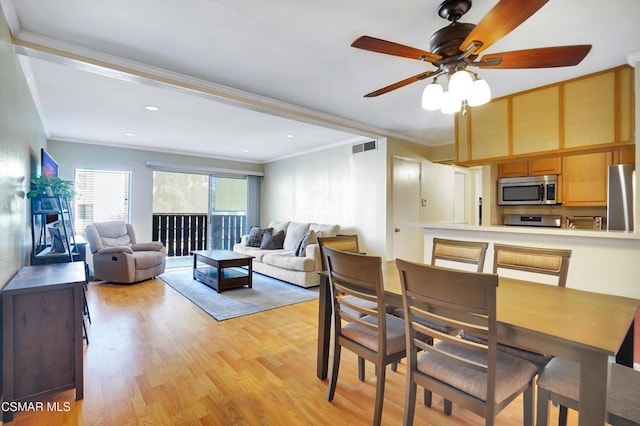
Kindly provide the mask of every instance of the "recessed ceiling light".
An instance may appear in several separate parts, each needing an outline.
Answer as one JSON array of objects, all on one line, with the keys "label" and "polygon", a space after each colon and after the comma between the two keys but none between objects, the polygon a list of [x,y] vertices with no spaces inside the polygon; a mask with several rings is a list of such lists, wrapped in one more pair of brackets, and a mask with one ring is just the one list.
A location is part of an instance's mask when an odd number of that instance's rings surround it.
[{"label": "recessed ceiling light", "polygon": [[247,153],[249,153],[251,151],[247,149],[242,149],[242,152]]},{"label": "recessed ceiling light", "polygon": [[152,105],[146,105],[144,108],[149,111],[158,111],[160,108],[156,106]]},{"label": "recessed ceiling light", "polygon": [[125,132],[127,133],[123,133],[124,136],[131,137],[135,136],[135,133]]},{"label": "recessed ceiling light", "polygon": [[290,138],[294,138],[297,136],[294,134],[289,134],[285,137]]}]

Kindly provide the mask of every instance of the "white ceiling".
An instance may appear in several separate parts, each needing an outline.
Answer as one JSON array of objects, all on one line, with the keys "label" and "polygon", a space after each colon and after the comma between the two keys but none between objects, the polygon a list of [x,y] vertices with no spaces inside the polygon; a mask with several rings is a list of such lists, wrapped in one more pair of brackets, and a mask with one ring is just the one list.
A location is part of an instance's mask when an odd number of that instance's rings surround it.
[{"label": "white ceiling", "polygon": [[[369,35],[429,51],[428,36],[448,23],[436,15],[440,0],[331,0],[308,2],[293,0],[165,0],[112,0],[108,1],[66,0],[0,0],[42,117],[49,139],[112,145],[259,162],[265,162],[342,143],[353,143],[379,136],[390,135],[429,145],[453,142],[453,117],[420,109],[420,95],[427,82],[418,82],[376,98],[363,98],[366,93],[433,68],[430,64],[356,49],[349,46],[360,35]],[[495,97],[504,95],[627,63],[627,55],[640,52],[640,0],[550,0],[542,9],[484,53],[573,44],[593,44],[593,48],[583,62],[575,67],[529,70],[480,70],[479,75],[487,80]],[[477,1],[461,21],[477,23],[498,0]],[[146,112],[142,106],[152,104],[162,108],[157,112]]]}]

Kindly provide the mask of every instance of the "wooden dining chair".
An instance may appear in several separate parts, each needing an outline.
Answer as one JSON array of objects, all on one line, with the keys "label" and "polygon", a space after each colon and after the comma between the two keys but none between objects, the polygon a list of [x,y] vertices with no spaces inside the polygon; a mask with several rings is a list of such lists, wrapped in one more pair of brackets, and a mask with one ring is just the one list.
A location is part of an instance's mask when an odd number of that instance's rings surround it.
[{"label": "wooden dining chair", "polygon": [[[324,247],[324,255],[329,274],[333,314],[333,359],[327,399],[332,402],[335,394],[341,356],[342,347],[375,364],[377,377],[375,406],[373,424],[380,425],[384,398],[386,366],[405,357],[405,335],[404,322],[398,318],[386,313],[380,257],[349,253]],[[354,299],[364,302],[374,303],[374,308],[365,303],[355,303]]]},{"label": "wooden dining chair", "polygon": [[568,273],[569,263],[572,251],[564,249],[554,249],[533,247],[515,246],[495,243],[494,246],[494,253],[493,272],[497,274],[500,269],[507,269],[547,275],[556,276],[558,286],[565,287]]},{"label": "wooden dining chair", "polygon": [[[431,257],[431,266],[444,266],[457,269],[469,269],[473,268],[476,272],[482,272],[484,269],[486,253],[489,244],[486,242],[482,242],[446,239],[442,238],[433,238]],[[429,326],[437,329],[442,332],[450,334],[456,334],[458,330],[432,321]],[[424,391],[423,401],[426,406],[430,407],[432,402],[432,395],[430,391],[426,389]],[[445,413],[449,415],[453,412],[451,402],[445,399],[444,404]],[[392,313],[400,318],[404,318],[403,307],[397,307],[393,309]]]},{"label": "wooden dining chair", "polygon": [[[407,340],[407,386],[403,425],[412,425],[415,409],[417,385],[430,390],[485,418],[485,424],[492,425],[496,415],[520,394],[524,394],[523,405],[523,425],[533,425],[533,379],[537,372],[536,366],[525,360],[497,350],[496,294],[498,283],[498,275],[456,270],[410,262],[398,259],[396,263],[400,274]],[[432,322],[442,323],[459,330],[463,329],[486,333],[488,339],[486,344],[472,342],[428,326]],[[432,345],[421,336],[427,336],[438,341]]]},{"label": "wooden dining chair", "polygon": [[325,271],[327,270],[323,253],[323,248],[327,247],[342,251],[353,253],[360,253],[359,243],[357,233],[352,235],[343,235],[328,237],[318,237],[318,242],[321,253],[322,270]]},{"label": "wooden dining chair", "polygon": [[[572,251],[565,249],[555,249],[498,244],[494,244],[493,272],[498,274],[500,270],[507,269],[557,277],[557,286],[566,287],[569,263]],[[551,356],[536,352],[534,348],[517,347],[500,344],[498,349],[531,361],[541,369],[551,360]]]},{"label": "wooden dining chair", "polygon": [[[353,234],[351,235],[341,235],[329,237],[318,237],[318,242],[321,254],[322,270],[327,271],[326,266],[323,247],[327,247],[346,252],[365,254],[360,252],[359,243],[357,234]],[[365,361],[363,357],[358,357],[358,377],[360,381],[365,381]],[[370,308],[375,308],[375,303],[365,301],[354,298],[348,297],[353,303],[357,303]],[[357,315],[357,312],[351,312],[352,314]]]},{"label": "wooden dining chair", "polygon": [[462,265],[466,264],[475,266],[475,272],[483,272],[486,254],[489,243],[485,242],[455,240],[439,238],[433,238],[431,262],[431,266],[453,266],[457,269],[462,267]]},{"label": "wooden dining chair", "polygon": [[[579,386],[580,364],[557,357],[551,360],[539,375],[537,382],[537,426],[546,426],[548,422],[548,411],[549,401],[559,404],[561,408],[561,413],[558,421],[559,426],[566,426],[567,416],[566,407],[578,410],[579,400]],[[608,395],[608,405],[607,422],[615,426],[620,425],[640,425],[640,371],[619,364],[611,363],[610,368],[610,382]]]}]

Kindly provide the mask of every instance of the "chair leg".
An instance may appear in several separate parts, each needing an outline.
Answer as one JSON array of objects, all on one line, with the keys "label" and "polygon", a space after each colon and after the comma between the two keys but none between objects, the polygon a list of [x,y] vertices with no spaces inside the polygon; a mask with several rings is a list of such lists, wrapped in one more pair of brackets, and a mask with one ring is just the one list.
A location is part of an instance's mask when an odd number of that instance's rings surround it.
[{"label": "chair leg", "polygon": [[410,371],[407,371],[406,390],[405,405],[404,409],[403,422],[403,426],[411,426],[413,425],[415,410],[416,398],[417,386],[411,379],[411,375]]},{"label": "chair leg", "polygon": [[88,333],[84,319],[84,317],[82,322],[83,332],[83,339],[86,340],[88,346],[89,343],[88,334]]},{"label": "chair leg", "polygon": [[86,295],[86,293],[87,289],[85,285],[83,288],[83,313],[87,318],[90,324],[91,324],[91,319],[88,305]]},{"label": "chair leg", "polygon": [[376,395],[374,416],[373,425],[378,426],[381,424],[381,420],[383,408],[385,385],[386,365],[378,366],[376,365],[377,372]]},{"label": "chair leg", "polygon": [[566,406],[560,405],[559,412],[558,421],[558,425],[561,426],[566,426],[567,424],[568,409]]},{"label": "chair leg", "polygon": [[523,395],[523,426],[533,426],[534,405],[533,396],[534,383],[532,379],[529,386],[525,391]]},{"label": "chair leg", "polygon": [[550,395],[550,391],[538,387],[537,396],[537,401],[536,426],[547,426],[548,422],[548,410]]},{"label": "chair leg", "polygon": [[358,377],[360,381],[364,381],[365,379],[365,359],[361,357],[358,357]]},{"label": "chair leg", "polygon": [[330,379],[327,396],[327,401],[332,401],[334,397],[335,393],[338,375],[340,362],[341,350],[341,346],[336,344],[334,348],[334,354],[332,362],[332,373]]},{"label": "chair leg", "polygon": [[450,416],[452,413],[452,402],[449,400],[445,399],[444,402],[444,413],[448,416]]},{"label": "chair leg", "polygon": [[425,406],[430,407],[431,407],[432,403],[432,392],[429,390],[425,388],[424,390],[423,397],[423,402]]}]

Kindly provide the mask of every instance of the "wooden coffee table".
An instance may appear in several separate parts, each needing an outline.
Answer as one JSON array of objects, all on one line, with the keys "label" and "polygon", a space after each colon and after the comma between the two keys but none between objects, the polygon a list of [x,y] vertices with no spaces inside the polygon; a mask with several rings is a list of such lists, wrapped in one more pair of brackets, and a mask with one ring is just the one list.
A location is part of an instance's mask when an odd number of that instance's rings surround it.
[{"label": "wooden coffee table", "polygon": [[[194,261],[193,266],[193,278],[213,288],[219,293],[225,289],[247,286],[252,289],[252,264],[253,256],[243,254],[227,250],[201,250],[192,252]],[[212,266],[210,267],[198,267],[198,262]]]}]

